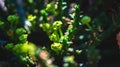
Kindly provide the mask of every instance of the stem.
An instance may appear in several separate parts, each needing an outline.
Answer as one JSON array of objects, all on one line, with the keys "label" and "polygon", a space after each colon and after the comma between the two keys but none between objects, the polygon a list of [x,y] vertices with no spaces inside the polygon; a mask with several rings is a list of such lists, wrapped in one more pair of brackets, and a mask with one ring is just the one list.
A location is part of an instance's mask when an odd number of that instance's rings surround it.
[{"label": "stem", "polygon": [[80,11],[79,5],[77,5],[78,7],[79,8],[75,8],[75,12],[74,23],[72,24],[73,26],[73,32],[70,33],[69,37],[70,39],[74,37],[76,33],[78,28],[79,28],[79,21],[80,17],[79,19],[80,14],[79,10]]},{"label": "stem", "polygon": [[63,5],[62,4],[63,0],[58,0],[58,10],[59,14],[57,16],[59,21],[60,19],[61,21],[63,14],[63,10],[62,9]]},{"label": "stem", "polygon": [[59,42],[59,36],[57,32],[57,30],[55,30],[54,33],[56,36],[57,42]]},{"label": "stem", "polygon": [[90,24],[86,23],[88,24],[86,24],[89,29],[92,30],[92,26],[91,28]]},{"label": "stem", "polygon": [[63,35],[61,28],[60,30],[59,28],[60,37],[64,36]]}]

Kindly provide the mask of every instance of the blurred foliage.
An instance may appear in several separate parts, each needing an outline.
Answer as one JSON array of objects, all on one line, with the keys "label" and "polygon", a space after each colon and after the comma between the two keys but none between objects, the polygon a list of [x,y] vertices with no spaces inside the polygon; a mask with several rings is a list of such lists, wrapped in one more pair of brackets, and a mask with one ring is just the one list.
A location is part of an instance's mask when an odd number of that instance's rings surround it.
[{"label": "blurred foliage", "polygon": [[[7,36],[7,43],[3,44],[4,43],[0,43],[0,47],[1,47],[12,53],[11,61],[18,61],[18,64],[22,63],[27,67],[37,66],[40,67],[96,67],[98,63],[102,56],[98,53],[100,52],[96,47],[100,45],[102,41],[106,40],[107,38],[111,36],[111,32],[115,32],[117,30],[116,29],[120,28],[120,18],[119,20],[120,14],[120,9],[119,0],[104,0],[106,1],[100,0],[49,0],[4,0],[6,1],[0,0],[0,33],[1,33]],[[49,39],[51,43],[48,43],[46,47],[45,45],[47,44],[35,43],[36,44],[30,42],[28,37],[33,33],[37,31],[41,33],[44,32],[48,35],[41,36],[36,40],[40,40],[43,39],[47,36],[46,40]],[[1,42],[2,41],[2,37],[0,37]],[[6,12],[4,9],[6,6]],[[12,59],[15,58],[14,60]],[[60,66],[59,64],[60,61]]]}]

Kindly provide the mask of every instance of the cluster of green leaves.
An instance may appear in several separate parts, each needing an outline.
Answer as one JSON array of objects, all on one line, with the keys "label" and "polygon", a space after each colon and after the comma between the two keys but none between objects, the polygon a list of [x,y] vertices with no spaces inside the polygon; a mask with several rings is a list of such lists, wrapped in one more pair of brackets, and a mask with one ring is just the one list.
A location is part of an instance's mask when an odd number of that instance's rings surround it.
[{"label": "cluster of green leaves", "polygon": [[[9,23],[8,28],[9,28],[7,32],[5,33],[9,36],[11,43],[9,43],[4,47],[7,49],[11,51],[11,53],[12,51],[14,55],[15,53],[15,55],[20,62],[30,64],[34,64],[33,60],[35,60],[35,52],[37,48],[34,44],[28,42],[27,40],[28,34],[26,30],[22,27],[18,27],[19,17],[15,15],[9,15],[7,19]],[[5,27],[5,25],[2,26]]]},{"label": "cluster of green leaves", "polygon": [[17,44],[9,43],[4,47],[7,49],[13,52],[19,61],[25,64],[35,64],[34,60],[35,61],[36,61],[35,54],[35,52],[37,48],[34,44],[26,42],[27,43],[19,43]]},{"label": "cluster of green leaves", "polygon": [[75,15],[79,11],[79,7],[80,6],[76,5],[74,7],[75,12],[72,14],[73,18],[71,19],[70,20],[67,24],[67,27],[66,32],[63,32],[62,28],[66,22],[63,20],[67,18],[66,17],[65,18],[63,14],[62,19],[58,20],[53,20],[52,23],[47,19],[50,15],[49,13],[53,12],[53,13],[52,15],[57,17],[56,13],[59,12],[56,10],[58,9],[54,7],[56,6],[56,7],[60,4],[55,4],[52,2],[48,4],[47,4],[45,8],[46,9],[41,10],[40,12],[42,16],[40,16],[44,19],[41,19],[42,24],[40,24],[40,26],[43,30],[44,31],[47,33],[51,41],[53,41],[53,44],[51,45],[51,49],[56,52],[59,53],[60,50],[60,53],[66,51],[70,45],[70,43],[75,35],[77,30],[75,30],[80,28],[76,25],[79,23],[81,23],[87,26],[91,29],[91,27],[89,23],[91,22],[91,18],[88,16],[83,16],[81,19],[82,20],[81,21],[77,19],[80,19],[79,17],[80,15],[81,14]]},{"label": "cluster of green leaves", "polygon": [[[15,15],[9,15],[7,19],[9,24],[8,27],[8,29],[5,29],[5,28],[7,24],[4,22],[0,21],[1,26],[0,26],[2,30],[3,30],[7,33],[4,34],[7,34],[9,36],[10,42],[5,45],[5,47],[8,51],[12,52],[15,56],[14,57],[21,63],[25,64],[26,66],[35,65],[39,58],[40,59],[42,60],[40,61],[44,61],[39,64],[41,65],[42,63],[42,66],[53,67],[53,64],[50,62],[52,62],[52,58],[51,60],[48,54],[50,53],[48,53],[44,54],[43,50],[39,48],[38,50],[38,47],[34,44],[32,43],[27,40],[28,38],[29,33],[33,31],[35,28],[34,24],[35,20],[36,17],[31,15],[28,16],[28,21],[29,21],[33,24],[31,25],[33,26],[29,27],[30,31],[27,30],[23,27],[19,27],[18,24],[19,17]],[[43,55],[48,55],[48,56],[44,58],[42,57],[40,57],[40,55],[45,56]]]},{"label": "cluster of green leaves", "polygon": [[[84,11],[80,10],[80,6],[77,4],[72,4],[75,6],[68,6],[69,2],[64,0],[49,1],[45,6],[42,5],[42,10],[39,6],[40,10],[36,9],[36,7],[35,6],[39,4],[33,2],[35,1],[33,0],[26,0],[27,3],[24,4],[27,5],[29,4],[28,10],[27,19],[31,24],[29,27],[29,31],[24,29],[23,27],[19,27],[19,17],[14,15],[11,15],[7,17],[8,24],[6,24],[2,21],[0,21],[0,28],[4,30],[5,32],[10,38],[11,43],[9,43],[5,46],[7,49],[12,51],[22,62],[27,63],[33,63],[35,56],[35,52],[37,47],[33,44],[28,42],[27,39],[29,33],[31,32],[31,33],[36,30],[37,32],[37,26],[39,23],[39,26],[42,30],[46,32],[49,38],[52,42],[52,44],[49,44],[49,45],[51,49],[47,49],[47,51],[55,55],[52,56],[56,56],[56,55],[61,57],[65,56],[62,60],[66,63],[62,66],[67,67],[76,67],[80,64],[76,65],[74,64],[78,63],[74,61],[75,55],[80,56],[84,53],[88,57],[86,57],[88,65],[92,65],[91,66],[97,63],[99,58],[98,50],[96,50],[96,46],[106,37],[107,37],[106,33],[104,34],[103,32],[105,31],[104,28],[106,26],[104,23],[104,22],[108,22],[106,19],[107,16],[106,16],[105,12],[101,12],[101,13],[97,15],[100,17],[94,18],[90,18],[92,17],[84,13]],[[43,64],[43,67],[48,66],[46,67],[50,67],[52,63],[49,66],[49,63],[47,63],[49,59],[47,56],[45,60],[43,57],[37,57],[40,59],[39,63]],[[120,27],[119,24],[120,23],[113,23],[108,31],[113,30],[113,28]],[[70,7],[72,10],[70,14],[68,10],[68,15],[65,14],[65,10]],[[46,52],[40,50],[39,54],[37,55],[41,55],[45,53],[45,55],[47,55]],[[43,3],[44,0],[43,1],[41,0],[37,1],[37,0],[35,2],[41,2]],[[119,20],[117,16],[116,22],[120,21]],[[113,22],[115,22],[114,18],[112,18]],[[94,9],[98,8],[95,5]]]},{"label": "cluster of green leaves", "polygon": [[[57,9],[54,7],[57,6],[62,2],[59,2],[59,4],[55,4],[53,2],[50,2],[50,3],[46,5],[46,7],[42,10],[40,12],[42,16],[40,17],[42,17],[40,26],[43,30],[44,31],[47,33],[51,41],[53,41],[53,44],[51,44],[51,49],[59,55],[67,55],[68,52],[69,54],[69,47],[73,45],[75,45],[74,41],[78,34],[77,35],[78,31],[80,34],[81,32],[81,35],[79,35],[79,39],[78,40],[82,43],[78,43],[80,44],[76,46],[78,46],[83,47],[81,48],[74,49],[77,51],[73,54],[78,54],[79,56],[81,52],[85,50],[85,52],[89,55],[93,54],[97,58],[91,59],[87,62],[94,60],[93,62],[97,62],[98,58],[99,60],[98,56],[99,56],[98,52],[95,48],[95,46],[99,43],[96,43],[100,41],[98,37],[96,36],[99,34],[98,31],[96,31],[93,25],[91,25],[92,20],[90,16],[84,15],[83,16],[80,12],[80,8],[78,4],[74,5],[73,9],[74,9],[73,13],[70,14],[71,18],[68,18],[70,19],[66,21],[66,19],[69,19],[62,14],[60,14],[58,13],[60,12],[56,10],[60,10],[65,11],[62,8],[63,7],[62,4],[61,5],[62,7],[58,7],[58,9]],[[51,16],[51,12],[54,19],[51,22],[48,17]],[[62,28],[63,28],[66,27],[64,30],[66,31],[64,33]],[[82,34],[83,32],[84,33],[85,31],[87,34],[86,33],[87,36],[84,35],[86,34]],[[58,16],[59,14],[59,19],[58,20]],[[53,4],[56,5],[54,6],[53,7]],[[93,56],[88,57],[90,58]],[[57,19],[55,18],[56,16],[57,18]],[[69,66],[70,65],[66,66],[69,67]],[[93,49],[88,49],[91,48]],[[80,52],[78,51],[81,50]],[[70,64],[72,64],[71,62]],[[48,9],[50,10],[47,10]]]},{"label": "cluster of green leaves", "polygon": [[[68,36],[66,34],[65,36],[62,30],[62,26],[63,24],[62,20],[51,21],[47,20],[49,19],[48,16],[50,16],[49,13],[53,13],[51,14],[57,17],[58,10],[57,12],[58,8],[58,5],[60,4],[55,4],[52,2],[48,4],[47,4],[45,8],[46,9],[41,10],[40,12],[42,16],[40,16],[44,18],[41,20],[42,24],[40,24],[40,26],[43,30],[44,31],[47,33],[51,41],[53,41],[53,44],[51,44],[51,49],[57,53],[60,54],[66,50],[68,48],[69,44],[66,43],[70,40],[68,40]],[[51,23],[52,22],[54,23]]]}]

